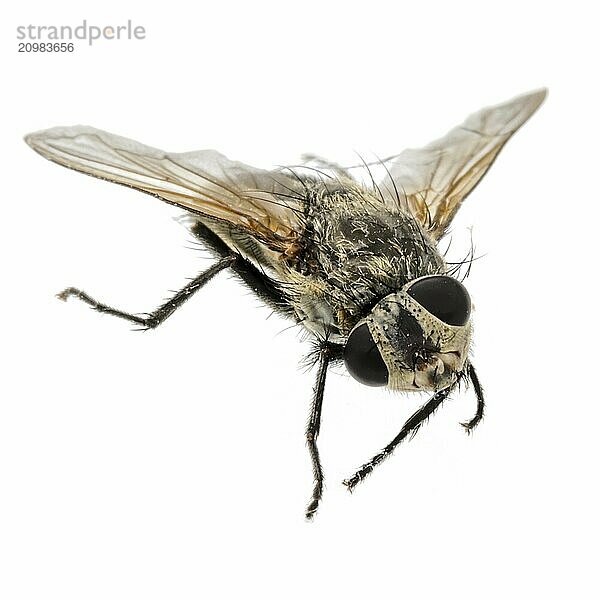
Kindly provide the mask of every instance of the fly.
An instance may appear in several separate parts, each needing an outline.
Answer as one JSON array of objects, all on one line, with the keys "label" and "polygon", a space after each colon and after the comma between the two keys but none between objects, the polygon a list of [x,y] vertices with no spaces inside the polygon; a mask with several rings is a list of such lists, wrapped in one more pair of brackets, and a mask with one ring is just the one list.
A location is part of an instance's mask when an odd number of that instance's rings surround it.
[{"label": "fly", "polygon": [[156,328],[215,275],[228,268],[269,307],[305,328],[315,341],[314,360],[318,367],[306,437],[314,474],[314,490],[305,514],[310,520],[316,512],[323,493],[323,472],[317,446],[327,371],[334,364],[343,362],[354,379],[367,386],[384,386],[397,391],[431,391],[431,398],[410,417],[396,437],[343,484],[351,491],[407,437],[411,437],[463,379],[471,381],[478,402],[474,417],[462,424],[469,433],[484,417],[484,395],[469,353],[472,334],[471,301],[465,286],[456,278],[456,267],[446,263],[437,246],[465,198],[481,179],[509,138],[526,122],[544,100],[547,90],[539,90],[475,113],[443,137],[420,149],[409,149],[379,162],[386,174],[376,183],[372,175],[368,186],[353,175],[355,167],[345,168],[315,156],[306,156],[303,166],[263,170],[232,161],[214,150],[170,154],[88,126],[58,127],[30,134],[24,139],[34,150],[49,160],[84,173],[140,190],[187,211],[182,220],[217,260],[212,267],[200,274],[155,311],[141,316],[116,309],[71,286],[57,295],[62,301],[74,296],[98,311],[128,320],[145,328]]}]

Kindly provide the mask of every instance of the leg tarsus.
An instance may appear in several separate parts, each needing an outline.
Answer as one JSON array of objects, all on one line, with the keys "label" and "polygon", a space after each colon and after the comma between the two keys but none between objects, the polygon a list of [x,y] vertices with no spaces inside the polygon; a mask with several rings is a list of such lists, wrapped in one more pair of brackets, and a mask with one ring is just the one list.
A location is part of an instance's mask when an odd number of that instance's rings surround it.
[{"label": "leg tarsus", "polygon": [[466,422],[461,423],[467,434],[470,434],[474,429],[482,420],[484,416],[485,405],[483,389],[481,385],[476,372],[472,364],[469,364],[468,371],[468,375],[473,385],[477,400],[477,406],[476,413],[473,418]]},{"label": "leg tarsus", "polygon": [[151,328],[155,321],[150,317],[146,318],[142,317],[115,309],[105,304],[99,302],[83,291],[73,287],[70,287],[55,295],[59,299],[66,302],[70,297],[74,297],[87,304],[94,310],[100,313],[108,314],[122,318],[143,326],[144,329]]},{"label": "leg tarsus", "polygon": [[64,301],[73,296],[85,303],[98,312],[112,315],[124,319],[142,326],[143,329],[154,329],[163,322],[188,299],[206,283],[222,270],[232,265],[237,258],[236,254],[223,258],[191,281],[171,298],[151,313],[145,313],[144,317],[122,311],[103,303],[99,302],[85,292],[77,288],[69,287],[56,295],[60,300]]},{"label": "leg tarsus", "polygon": [[343,481],[343,483],[350,492],[373,471],[375,467],[391,455],[397,445],[408,437],[412,439],[420,427],[433,413],[447,397],[452,389],[452,387],[434,393],[430,400],[414,413],[406,422],[399,433],[382,451],[377,454],[369,461],[361,466],[353,476]]}]

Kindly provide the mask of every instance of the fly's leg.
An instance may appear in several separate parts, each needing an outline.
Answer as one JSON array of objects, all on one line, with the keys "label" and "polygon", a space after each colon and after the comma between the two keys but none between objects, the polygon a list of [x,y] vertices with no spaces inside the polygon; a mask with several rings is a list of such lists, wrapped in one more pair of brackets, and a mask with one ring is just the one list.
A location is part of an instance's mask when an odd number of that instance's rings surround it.
[{"label": "fly's leg", "polygon": [[483,390],[475,370],[472,364],[469,364],[468,375],[473,385],[477,400],[477,406],[476,413],[472,419],[466,422],[460,424],[465,428],[466,432],[470,434],[475,427],[480,423],[484,416],[484,411],[485,407]]},{"label": "fly's leg", "polygon": [[162,323],[199,289],[221,271],[233,265],[237,259],[237,255],[231,255],[221,259],[221,260],[189,282],[184,288],[179,291],[170,299],[154,311],[142,317],[113,308],[96,300],[83,291],[76,288],[70,287],[57,294],[58,298],[65,301],[70,297],[75,297],[89,305],[98,312],[112,315],[130,321],[148,329],[156,327]]},{"label": "fly's leg", "polygon": [[407,421],[397,436],[379,453],[366,463],[351,477],[343,481],[344,485],[352,492],[356,485],[368,476],[376,466],[390,456],[398,444],[399,444],[408,437],[412,439],[420,427],[434,412],[448,396],[452,388],[451,387],[440,391],[434,394],[427,403],[414,413]]},{"label": "fly's leg", "polygon": [[[296,314],[284,292],[283,285],[275,281],[264,272],[239,254],[237,259],[231,268],[234,273],[258,298],[280,315],[297,320]],[[192,233],[209,249],[216,258],[224,258],[231,255],[231,249],[224,243],[222,239],[206,226],[198,221],[191,229]]]},{"label": "fly's leg", "polygon": [[314,485],[312,497],[306,510],[306,518],[310,520],[315,515],[322,496],[324,481],[323,473],[317,444],[317,440],[320,430],[321,415],[326,377],[328,367],[332,358],[332,349],[326,344],[322,344],[319,350],[319,361],[316,381],[313,392],[313,398],[310,415],[306,430],[306,440],[312,462],[314,481]]}]

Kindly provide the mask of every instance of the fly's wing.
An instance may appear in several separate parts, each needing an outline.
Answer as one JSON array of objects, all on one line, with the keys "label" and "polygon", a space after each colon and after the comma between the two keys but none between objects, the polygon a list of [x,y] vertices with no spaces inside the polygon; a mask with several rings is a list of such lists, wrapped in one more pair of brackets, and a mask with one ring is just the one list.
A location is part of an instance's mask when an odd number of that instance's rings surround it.
[{"label": "fly's wing", "polygon": [[465,198],[474,188],[489,168],[508,139],[529,119],[546,97],[547,90],[541,89],[518,97],[503,104],[485,108],[469,116],[463,124],[453,129],[443,137],[420,149],[408,149],[399,154],[384,161],[388,174],[382,183],[388,191],[390,180],[408,209],[435,240],[441,238]]},{"label": "fly's wing", "polygon": [[270,249],[283,253],[292,248],[302,230],[302,199],[297,180],[283,173],[260,170],[231,160],[213,150],[184,153],[168,153],[104,131],[83,126],[53,128],[28,135],[25,140],[32,148],[47,159],[81,172],[140,190],[193,213],[232,225],[264,243]]}]

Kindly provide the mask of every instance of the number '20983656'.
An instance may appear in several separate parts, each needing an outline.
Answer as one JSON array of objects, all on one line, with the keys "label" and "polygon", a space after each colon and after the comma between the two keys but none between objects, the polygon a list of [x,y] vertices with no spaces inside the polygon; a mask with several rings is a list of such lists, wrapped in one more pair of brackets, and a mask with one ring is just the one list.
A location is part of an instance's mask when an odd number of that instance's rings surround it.
[{"label": "number '20983656'", "polygon": [[69,43],[61,42],[20,42],[18,45],[18,52],[45,52],[49,53],[72,52],[74,51],[74,43],[70,42]]}]

